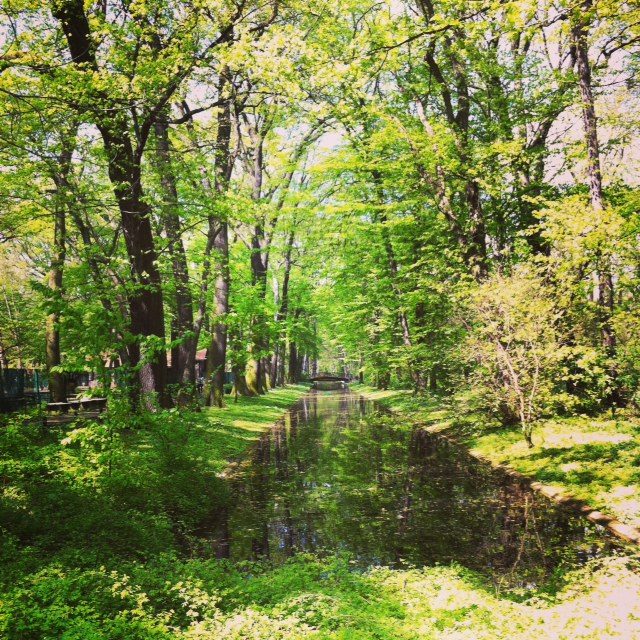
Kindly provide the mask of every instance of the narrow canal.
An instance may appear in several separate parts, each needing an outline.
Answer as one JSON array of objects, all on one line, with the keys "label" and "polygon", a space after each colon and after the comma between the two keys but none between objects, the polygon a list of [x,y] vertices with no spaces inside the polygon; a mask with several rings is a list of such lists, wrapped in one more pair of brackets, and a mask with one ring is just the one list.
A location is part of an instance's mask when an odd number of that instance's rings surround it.
[{"label": "narrow canal", "polygon": [[277,563],[296,552],[349,552],[355,565],[421,566],[454,562],[481,572],[502,586],[540,587],[551,578],[560,565],[575,566],[594,556],[611,552],[612,541],[591,523],[528,489],[524,484],[493,470],[469,456],[463,450],[379,410],[374,404],[348,392],[310,392],[259,442],[251,459],[232,480],[235,500],[217,537],[219,555],[239,560],[266,557]]}]

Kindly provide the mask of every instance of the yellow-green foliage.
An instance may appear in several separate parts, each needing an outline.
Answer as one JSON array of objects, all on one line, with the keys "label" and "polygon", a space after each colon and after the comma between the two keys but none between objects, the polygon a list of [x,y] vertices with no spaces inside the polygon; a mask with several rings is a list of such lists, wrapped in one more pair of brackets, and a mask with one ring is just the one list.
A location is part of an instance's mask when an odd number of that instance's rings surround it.
[{"label": "yellow-green foliage", "polygon": [[236,566],[223,561],[181,561],[165,555],[145,565],[131,565],[112,572],[105,568],[83,571],[53,567],[27,578],[7,592],[0,607],[0,630],[6,638],[172,638],[186,640],[283,640],[308,639],[489,640],[500,638],[518,640],[556,639],[629,640],[640,637],[640,576],[629,568],[629,561],[615,558],[592,564],[567,578],[557,594],[542,594],[519,602],[480,582],[475,575],[455,566],[404,570],[374,568],[364,573],[354,570],[347,557],[318,558],[300,553],[280,568],[248,563]]}]

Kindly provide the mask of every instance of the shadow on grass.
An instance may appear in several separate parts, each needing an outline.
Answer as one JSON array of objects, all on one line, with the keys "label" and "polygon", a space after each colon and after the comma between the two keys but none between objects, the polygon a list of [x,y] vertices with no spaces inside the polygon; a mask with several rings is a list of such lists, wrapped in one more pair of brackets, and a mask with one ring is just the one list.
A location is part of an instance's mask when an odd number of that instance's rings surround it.
[{"label": "shadow on grass", "polygon": [[274,390],[265,395],[256,397],[239,397],[237,403],[230,395],[226,399],[226,406],[222,408],[209,408],[204,411],[198,425],[204,432],[203,437],[208,448],[206,455],[212,467],[218,471],[222,470],[231,458],[236,458],[246,451],[249,446],[260,438],[261,434],[278,421],[293,404],[309,390],[309,385],[292,385]]},{"label": "shadow on grass", "polygon": [[[600,484],[611,485],[617,481],[616,473],[618,469],[615,464],[621,453],[634,450],[638,445],[632,441],[613,443],[590,443],[569,447],[556,447],[541,449],[530,454],[525,461],[539,467],[536,474],[539,479],[545,482],[556,482],[574,485],[584,485],[591,482],[596,482]],[[539,463],[550,462],[549,466],[543,466]],[[576,465],[576,468],[566,468],[570,465]]]}]

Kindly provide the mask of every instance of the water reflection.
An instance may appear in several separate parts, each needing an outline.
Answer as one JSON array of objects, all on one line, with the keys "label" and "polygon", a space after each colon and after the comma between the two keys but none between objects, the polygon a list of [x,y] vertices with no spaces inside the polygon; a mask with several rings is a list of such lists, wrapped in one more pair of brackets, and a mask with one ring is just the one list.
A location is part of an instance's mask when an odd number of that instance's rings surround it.
[{"label": "water reflection", "polygon": [[541,584],[560,562],[574,563],[606,550],[607,539],[597,535],[592,524],[553,504],[506,475],[495,473],[447,442],[418,429],[411,429],[399,419],[377,411],[373,405],[352,393],[313,393],[308,395],[256,446],[248,471],[235,481],[236,506],[227,513],[218,538],[218,554],[238,559],[267,557],[280,562],[296,551],[348,550],[360,564],[419,565],[456,562],[484,572],[503,584],[528,585]]}]

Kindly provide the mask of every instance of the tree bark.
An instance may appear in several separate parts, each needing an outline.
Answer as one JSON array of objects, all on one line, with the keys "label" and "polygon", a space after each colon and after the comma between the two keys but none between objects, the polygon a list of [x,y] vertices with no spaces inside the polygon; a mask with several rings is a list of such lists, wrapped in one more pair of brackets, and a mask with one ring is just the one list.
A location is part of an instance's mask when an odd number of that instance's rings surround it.
[{"label": "tree bark", "polygon": [[214,244],[217,267],[215,290],[214,310],[211,318],[212,330],[207,362],[207,379],[210,383],[210,388],[207,400],[207,404],[220,407],[224,406],[224,388],[226,361],[227,339],[227,317],[229,310],[229,297],[230,285],[228,231],[227,221],[222,222]]},{"label": "tree bark", "polygon": [[48,279],[48,284],[52,300],[53,310],[48,314],[46,322],[46,364],[49,377],[49,388],[52,402],[65,402],[67,397],[66,390],[66,378],[64,373],[52,370],[61,365],[60,334],[59,328],[60,316],[58,308],[61,302],[64,266],[66,254],[66,216],[64,196],[60,191],[61,186],[59,183],[55,199],[53,252]]},{"label": "tree bark", "polygon": [[[571,18],[571,26],[572,44],[575,50],[575,56],[582,106],[583,125],[587,152],[587,172],[591,206],[595,212],[603,211],[605,207],[598,134],[598,126],[593,93],[591,66],[589,58],[588,37],[588,22],[592,4],[591,0],[586,0],[582,6],[582,10],[575,11]],[[600,264],[598,268],[598,300],[601,337],[602,345],[611,361],[609,373],[613,383],[613,389],[607,400],[612,407],[619,403],[618,373],[614,360],[616,355],[617,345],[615,330],[613,326],[613,316],[615,301],[614,283],[612,274],[611,257],[607,255],[600,255]]]},{"label": "tree bark", "polygon": [[[295,235],[295,231],[293,228],[288,235],[284,259],[284,271],[280,304],[276,316],[276,326],[283,325],[285,329],[289,311],[289,288],[292,265],[292,254]],[[285,383],[285,368],[286,338],[284,333],[281,340],[277,346],[277,370],[276,381],[283,386]]]},{"label": "tree bark", "polygon": [[[290,340],[289,349],[289,358],[287,380],[288,383],[296,383],[300,381],[299,364],[299,356],[296,343],[292,340]],[[297,318],[300,314],[300,310],[296,309],[294,312],[294,317]]]},{"label": "tree bark", "polygon": [[[134,148],[130,135],[131,129],[128,112],[110,96],[99,89],[93,89],[94,97],[98,107],[93,113],[94,121],[102,136],[107,158],[108,172],[120,213],[132,278],[132,288],[128,296],[130,318],[131,344],[130,348],[131,364],[137,371],[138,384],[133,387],[132,396],[135,401],[140,391],[147,407],[153,410],[156,398],[165,407],[169,400],[165,393],[167,360],[166,356],[163,299],[150,218],[151,210],[144,200],[141,178],[141,164],[142,147]],[[89,24],[82,0],[63,0],[53,8],[53,15],[61,24],[74,64],[98,72],[98,67]]]},{"label": "tree bark", "polygon": [[193,305],[186,253],[182,237],[176,177],[173,169],[170,151],[169,126],[167,121],[168,113],[166,112],[155,124],[157,157],[164,199],[162,210],[162,220],[167,238],[169,254],[171,258],[172,269],[175,291],[174,295],[175,313],[172,330],[172,341],[179,340],[179,344],[172,348],[172,366],[175,382],[187,385],[195,383],[195,366],[191,365],[189,354],[194,350],[194,337],[192,332],[194,321]]},{"label": "tree bark", "polygon": [[[227,317],[229,310],[230,279],[229,258],[228,221],[221,218],[218,222],[218,230],[213,244],[216,268],[215,295],[214,308],[211,319],[212,332],[207,361],[207,380],[210,385],[206,400],[209,405],[221,407],[224,405],[224,389],[228,335],[227,324]],[[222,197],[226,193],[231,175],[230,147],[231,139],[231,97],[226,94],[227,88],[226,69],[222,70],[218,83],[218,95],[222,102],[217,115],[217,128],[215,154],[215,190],[218,197]]]},{"label": "tree bark", "polygon": [[[575,54],[579,85],[582,104],[582,111],[585,139],[587,150],[587,169],[591,204],[596,211],[604,210],[604,202],[597,123],[593,93],[591,67],[588,50],[588,26],[583,13],[579,12],[572,17],[572,37]],[[588,13],[591,9],[591,1],[587,0],[583,5],[584,12]]]},{"label": "tree bark", "polygon": [[134,340],[130,348],[132,366],[138,369],[138,380],[144,403],[149,409],[154,407],[156,395],[161,406],[167,406],[169,402],[166,392],[166,371],[167,365],[164,320],[164,309],[161,282],[150,219],[151,209],[144,201],[141,183],[141,168],[139,163],[133,159],[133,153],[128,135],[113,134],[104,128],[103,136],[109,160],[109,172],[120,210],[126,246],[131,266],[134,290],[128,296],[130,315],[130,329]]},{"label": "tree bark", "polygon": [[[465,35],[461,27],[455,27],[444,32],[443,55],[446,65],[451,69],[452,75],[451,81],[446,77],[443,68],[436,56],[436,44],[434,40],[428,44],[424,59],[438,87],[446,120],[455,136],[461,166],[469,166],[469,127],[471,119],[471,103],[469,89],[469,75],[464,58],[459,55],[457,43],[464,41]],[[435,185],[436,196],[456,240],[459,245],[464,259],[472,275],[478,280],[484,279],[488,273],[485,221],[480,202],[480,187],[475,177],[469,177],[466,182],[465,191],[462,195],[466,204],[467,221],[465,225],[455,213],[446,192],[445,174],[443,169],[439,164],[436,168],[436,179],[430,181]],[[427,26],[431,26],[435,13],[433,4],[427,0],[418,0],[417,5]],[[431,127],[423,112],[418,114],[431,136]],[[423,109],[421,101],[419,107]]]}]

